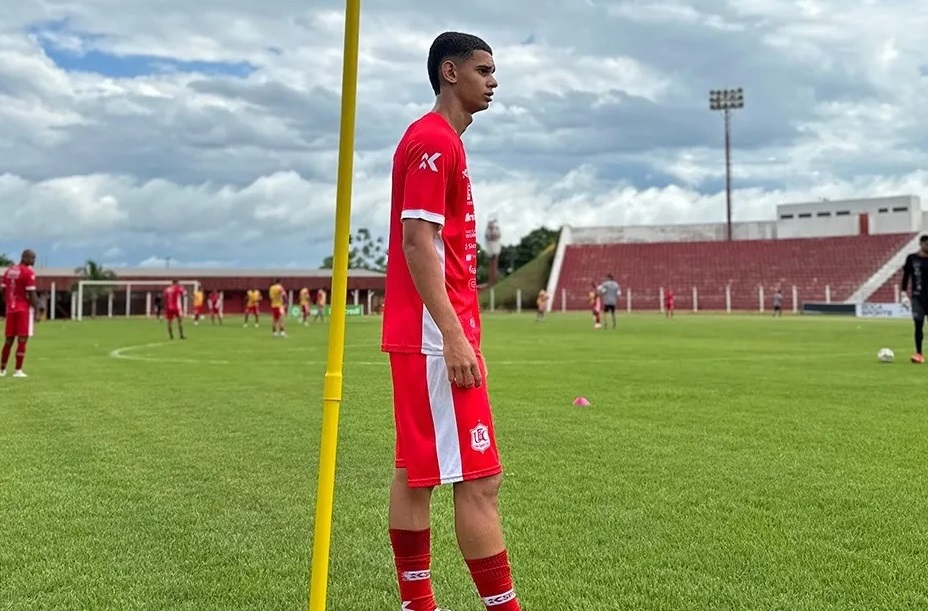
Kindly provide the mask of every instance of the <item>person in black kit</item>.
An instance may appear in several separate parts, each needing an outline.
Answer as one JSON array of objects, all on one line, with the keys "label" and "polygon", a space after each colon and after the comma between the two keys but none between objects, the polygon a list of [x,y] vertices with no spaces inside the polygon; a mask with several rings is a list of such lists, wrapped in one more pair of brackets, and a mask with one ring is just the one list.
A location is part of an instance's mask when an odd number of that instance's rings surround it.
[{"label": "person in black kit", "polygon": [[[928,312],[928,234],[920,236],[920,250],[907,256],[903,269],[903,275],[901,287],[903,298],[910,297],[911,309],[915,327],[914,335],[916,352],[911,358],[912,363],[924,363],[923,346],[925,317]],[[907,291],[911,280],[911,294]]]},{"label": "person in black kit", "polygon": [[162,314],[163,304],[163,296],[159,293],[154,296],[154,308],[157,319],[160,323]]}]

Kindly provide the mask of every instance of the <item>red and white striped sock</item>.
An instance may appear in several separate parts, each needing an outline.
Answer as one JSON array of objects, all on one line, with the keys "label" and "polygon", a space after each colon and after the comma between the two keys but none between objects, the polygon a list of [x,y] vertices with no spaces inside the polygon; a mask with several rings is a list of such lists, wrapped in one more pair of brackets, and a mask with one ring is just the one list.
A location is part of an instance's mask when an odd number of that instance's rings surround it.
[{"label": "red and white striped sock", "polygon": [[394,554],[400,595],[404,611],[435,611],[438,607],[433,594],[430,572],[430,530],[414,531],[391,529],[389,533]]},{"label": "red and white striped sock", "polygon": [[482,599],[487,611],[521,611],[514,589],[510,566],[506,550],[496,555],[483,559],[467,560],[467,564],[479,594]]}]

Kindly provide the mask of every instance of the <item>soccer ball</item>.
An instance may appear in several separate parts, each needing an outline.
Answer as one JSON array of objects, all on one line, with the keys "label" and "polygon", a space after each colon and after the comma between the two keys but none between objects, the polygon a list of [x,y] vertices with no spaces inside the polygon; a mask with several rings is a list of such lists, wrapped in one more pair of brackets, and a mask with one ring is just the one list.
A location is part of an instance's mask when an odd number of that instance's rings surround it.
[{"label": "soccer ball", "polygon": [[892,363],[894,359],[894,353],[891,349],[887,348],[882,348],[878,351],[877,356],[878,360],[883,363]]}]

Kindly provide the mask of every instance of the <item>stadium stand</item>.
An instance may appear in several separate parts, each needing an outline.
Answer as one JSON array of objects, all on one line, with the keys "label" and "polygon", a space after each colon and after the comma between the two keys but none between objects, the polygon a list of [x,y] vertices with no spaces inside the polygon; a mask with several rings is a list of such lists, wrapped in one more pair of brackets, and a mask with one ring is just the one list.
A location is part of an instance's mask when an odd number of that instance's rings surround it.
[{"label": "stadium stand", "polygon": [[917,248],[917,238],[926,220],[916,196],[896,196],[879,198],[780,205],[777,209],[777,220],[735,223],[733,229],[734,241],[724,240],[725,224],[675,225],[659,227],[563,227],[548,284],[552,309],[583,310],[589,307],[587,295],[593,283],[600,283],[607,273],[612,273],[625,291],[619,308],[636,311],[661,309],[661,289],[672,288],[678,311],[754,311],[771,309],[773,293],[779,287],[783,292],[785,310],[801,310],[803,303],[892,303],[898,300],[899,271],[906,254]]},{"label": "stadium stand", "polygon": [[900,268],[870,296],[869,300],[873,302],[882,303],[891,303],[899,300],[899,289],[903,275]]},{"label": "stadium stand", "polygon": [[726,285],[730,286],[731,308],[735,310],[758,310],[760,303],[759,286],[763,286],[768,301],[777,286],[784,291],[784,306],[791,309],[792,289],[795,285],[799,301],[844,301],[890,257],[911,241],[914,233],[884,235],[776,240],[751,240],[728,242],[695,242],[628,244],[575,245],[566,248],[558,289],[567,291],[567,309],[586,309],[588,292],[592,282],[601,282],[606,273],[613,273],[627,295],[630,289],[634,309],[660,309],[660,287],[673,288],[676,298],[676,307],[681,310],[693,310],[693,287],[697,289],[698,310],[726,310]]}]

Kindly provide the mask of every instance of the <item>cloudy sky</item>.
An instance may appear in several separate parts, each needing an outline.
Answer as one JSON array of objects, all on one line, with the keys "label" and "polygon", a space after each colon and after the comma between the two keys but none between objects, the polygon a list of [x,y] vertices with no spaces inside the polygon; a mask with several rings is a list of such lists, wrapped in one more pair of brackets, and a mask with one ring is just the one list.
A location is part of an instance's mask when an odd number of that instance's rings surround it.
[{"label": "cloudy sky", "polygon": [[[723,119],[708,109],[709,89],[744,86],[746,107],[733,118],[735,220],[771,219],[777,203],[814,199],[913,193],[928,201],[928,132],[924,104],[928,96],[928,43],[915,33],[928,31],[928,4],[921,0],[576,0],[472,0],[462,3],[422,0],[364,0],[352,223],[386,234],[391,155],[406,124],[428,110],[433,102],[424,65],[433,36],[448,28],[478,33],[493,46],[500,84],[494,105],[465,135],[480,225],[496,215],[508,243],[536,226],[641,224],[724,220]],[[23,0],[6,4],[0,32],[0,252],[17,253],[26,244],[39,249],[41,264],[71,266],[89,257],[113,265],[200,265],[316,267],[331,250],[340,105],[343,2],[327,0],[117,0]]]}]

